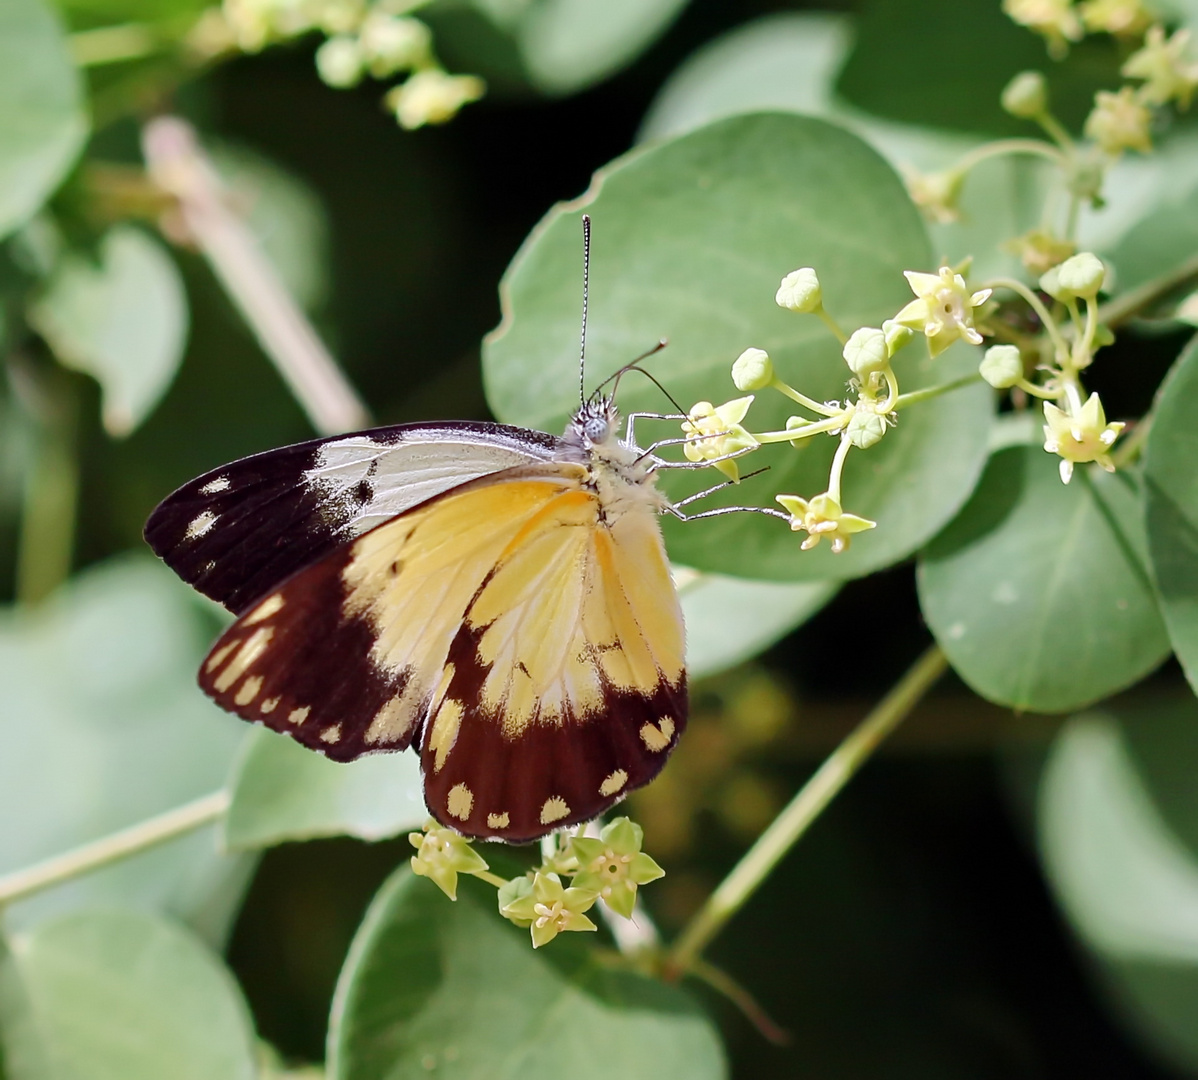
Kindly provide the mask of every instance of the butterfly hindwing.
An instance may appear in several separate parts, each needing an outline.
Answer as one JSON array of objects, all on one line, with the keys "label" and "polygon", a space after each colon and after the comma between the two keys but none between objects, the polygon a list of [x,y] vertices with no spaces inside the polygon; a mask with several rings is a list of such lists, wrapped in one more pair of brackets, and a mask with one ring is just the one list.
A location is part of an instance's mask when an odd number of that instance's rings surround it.
[{"label": "butterfly hindwing", "polygon": [[340,545],[386,520],[463,483],[501,469],[548,460],[560,441],[549,435],[495,424],[445,423],[396,426],[298,444],[251,456],[201,476],[177,490],[158,506],[144,528],[147,542],[185,581],[238,614],[292,574],[334,552]]},{"label": "butterfly hindwing", "polygon": [[405,748],[413,739],[441,677],[446,655],[477,588],[521,528],[567,485],[576,485],[580,466],[529,466],[550,471],[548,477],[525,478],[523,467],[467,484],[378,526],[286,580],[249,608],[217,641],[200,670],[200,685],[227,710],[285,733],[336,760],[348,761],[367,753]]},{"label": "butterfly hindwing", "polygon": [[624,514],[608,525],[595,495],[578,490],[563,492],[529,523],[483,582],[450,647],[441,683],[430,704],[422,748],[426,800],[437,819],[465,833],[521,841],[595,817],[660,771],[685,724],[687,705],[681,616],[655,518],[645,509]]}]

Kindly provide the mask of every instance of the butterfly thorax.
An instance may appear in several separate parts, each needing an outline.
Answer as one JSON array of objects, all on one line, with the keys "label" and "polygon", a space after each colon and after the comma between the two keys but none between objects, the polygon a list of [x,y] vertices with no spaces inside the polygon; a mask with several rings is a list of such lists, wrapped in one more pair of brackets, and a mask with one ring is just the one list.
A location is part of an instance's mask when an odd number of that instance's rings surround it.
[{"label": "butterfly thorax", "polygon": [[618,438],[621,417],[611,398],[585,402],[573,416],[564,433],[562,458],[585,465],[589,474],[587,486],[597,493],[605,519],[610,520],[630,511],[662,512],[668,504],[666,497],[657,489],[654,475],[647,460],[637,448]]}]

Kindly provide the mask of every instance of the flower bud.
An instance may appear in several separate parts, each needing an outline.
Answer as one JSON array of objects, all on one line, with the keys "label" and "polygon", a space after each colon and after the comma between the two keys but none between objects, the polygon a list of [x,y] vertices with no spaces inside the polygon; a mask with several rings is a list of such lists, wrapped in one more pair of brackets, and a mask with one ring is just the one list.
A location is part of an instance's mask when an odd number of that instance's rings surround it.
[{"label": "flower bud", "polygon": [[375,77],[385,77],[398,71],[419,66],[429,58],[431,46],[431,33],[423,23],[413,18],[392,16],[377,12],[368,16],[361,27],[360,40],[362,51]]},{"label": "flower bud", "polygon": [[886,433],[887,425],[884,417],[871,410],[858,408],[852,415],[845,429],[846,436],[853,445],[861,449],[865,449],[878,443]]},{"label": "flower bud", "polygon": [[1005,111],[1016,117],[1024,119],[1034,119],[1045,114],[1048,107],[1048,95],[1045,77],[1038,71],[1024,71],[1015,76],[1007,85],[1001,94],[1001,104]]},{"label": "flower bud", "polygon": [[346,36],[336,36],[328,39],[318,49],[314,58],[319,76],[328,86],[340,89],[353,87],[361,80],[363,73],[363,59],[358,43],[354,38]]},{"label": "flower bud", "polygon": [[1066,260],[1056,268],[1058,288],[1073,296],[1093,299],[1102,286],[1105,276],[1105,268],[1101,260],[1091,252],[1082,252]]},{"label": "flower bud", "polygon": [[860,378],[865,378],[871,374],[885,370],[890,365],[890,354],[885,334],[880,329],[869,327],[861,327],[850,336],[843,349],[842,355],[853,373]]},{"label": "flower bud", "polygon": [[990,346],[986,351],[979,367],[980,374],[987,383],[996,389],[1007,389],[1013,386],[1024,377],[1024,367],[1019,349],[1011,344]]},{"label": "flower bud", "polygon": [[774,380],[774,370],[769,355],[762,349],[750,348],[741,353],[732,368],[732,378],[737,389],[746,392],[767,388]]},{"label": "flower bud", "polygon": [[782,281],[775,298],[778,305],[789,310],[802,313],[810,313],[818,311],[822,305],[822,292],[819,280],[814,269],[807,267],[789,273]]}]

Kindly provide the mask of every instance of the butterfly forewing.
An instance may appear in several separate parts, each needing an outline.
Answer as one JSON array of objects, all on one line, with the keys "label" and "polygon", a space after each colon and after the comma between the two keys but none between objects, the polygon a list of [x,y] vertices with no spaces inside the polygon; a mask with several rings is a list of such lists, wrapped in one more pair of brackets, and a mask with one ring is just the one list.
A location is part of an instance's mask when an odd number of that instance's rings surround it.
[{"label": "butterfly forewing", "polygon": [[147,542],[184,580],[239,615],[292,574],[330,554],[353,537],[464,482],[510,467],[549,460],[561,440],[538,432],[492,424],[446,423],[397,426],[298,444],[249,457],[213,471],[181,487],[157,507],[144,528]]}]

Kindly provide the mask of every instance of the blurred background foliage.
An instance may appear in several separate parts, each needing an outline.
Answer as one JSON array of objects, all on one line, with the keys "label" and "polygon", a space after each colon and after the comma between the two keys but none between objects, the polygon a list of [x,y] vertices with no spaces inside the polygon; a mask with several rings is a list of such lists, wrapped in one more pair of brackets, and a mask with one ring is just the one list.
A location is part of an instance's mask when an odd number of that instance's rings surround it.
[{"label": "blurred background foliage", "polygon": [[[769,0],[440,0],[423,10],[445,69],[484,76],[489,93],[446,125],[403,132],[381,106],[378,82],[336,91],[316,78],[314,35],[198,65],[175,45],[204,12],[204,0],[6,0],[0,13],[0,497],[0,874],[228,786],[236,795],[225,821],[8,908],[0,960],[0,1071],[7,1078],[316,1076],[332,1009],[331,1076],[453,1075],[458,1058],[377,1045],[370,1025],[410,993],[518,986],[569,1002],[574,1023],[597,1023],[598,1003],[641,1000],[606,983],[566,996],[583,963],[573,943],[534,963],[466,902],[453,910],[393,873],[411,852],[401,834],[424,818],[410,755],[336,766],[225,716],[194,689],[193,671],[223,617],[146,556],[140,537],[146,515],[174,486],[224,461],[313,435],[309,421],[142,170],[141,124],[162,111],[196,125],[245,221],[380,423],[489,416],[482,339],[500,323],[500,278],[516,312],[484,356],[491,404],[505,420],[557,427],[570,403],[578,304],[576,211],[558,210],[514,265],[524,240],[556,203],[580,196],[598,170],[642,143],[646,153],[614,167],[595,205],[594,378],[669,335],[659,374],[684,401],[716,393],[737,350],[776,330],[783,355],[836,393],[836,348],[806,340],[776,308],[729,328],[723,312],[655,308],[664,266],[735,309],[801,261],[847,275],[846,234],[882,245],[856,315],[880,318],[904,299],[898,271],[976,252],[981,274],[1012,271],[997,242],[1020,231],[1045,184],[1041,169],[1025,162],[980,167],[963,200],[963,224],[923,228],[883,159],[934,169],[985,137],[1018,131],[996,101],[1014,71],[1046,65],[1042,43],[986,3],[871,1],[831,8]],[[1105,612],[1114,561],[1136,584],[1130,612],[1079,663],[1026,646],[1018,611],[996,622],[978,584],[1024,552],[1018,514],[971,547],[975,521],[1020,491],[1020,513],[1039,523],[1062,508],[1052,462],[1020,436],[988,461],[990,394],[978,386],[917,418],[901,465],[936,505],[836,563],[764,523],[668,535],[675,556],[708,572],[684,582],[695,684],[690,729],[666,772],[628,803],[667,876],[647,897],[664,935],[674,934],[803,780],[929,642],[972,617],[990,634],[949,656],[988,703],[950,675],[822,819],[710,952],[791,1036],[777,1048],[708,991],[606,1013],[597,1037],[640,1061],[646,1075],[722,1075],[714,1018],[734,1077],[1145,1077],[1198,1074],[1198,713],[1171,644],[1191,671],[1193,561],[1160,554],[1175,583],[1165,614],[1107,522],[1138,517],[1140,495],[1109,484],[1069,488],[1069,513],[1090,515],[1075,595]],[[1198,135],[1182,117],[1156,155],[1116,165],[1087,237],[1130,287],[1194,255]],[[708,155],[732,218],[773,247],[743,283],[723,279],[685,245],[708,208],[701,193],[648,213],[645,190],[683,191],[696,146]],[[1092,381],[1128,417],[1144,413],[1191,330],[1168,311],[1105,350]],[[790,186],[811,198],[841,153],[862,185],[794,212],[845,217],[820,250],[790,253],[771,216]],[[1095,90],[1117,82],[1118,43],[1098,36],[1052,72],[1060,116],[1076,128]],[[1159,436],[1157,492],[1182,492],[1194,471],[1184,423],[1196,366],[1191,353],[1172,379],[1174,424]],[[446,1022],[525,1063],[525,1076],[601,1071],[568,1055],[541,1065],[512,1018],[473,1028],[461,1017]],[[134,24],[165,46],[127,60],[73,67],[83,34]],[[883,157],[826,125],[775,116],[752,132],[703,124],[755,108],[807,113],[857,133]],[[1022,563],[1024,596],[1041,597],[1048,566]],[[764,161],[778,183],[764,209],[750,203]],[[403,1013],[408,1038],[445,1018]],[[1127,686],[1156,669],[1135,691],[1066,716]],[[430,924],[458,953],[419,941]],[[775,582],[721,577],[749,566]],[[1171,501],[1150,506],[1166,536]],[[801,478],[827,468],[796,455]],[[122,1032],[145,1036],[132,1058]],[[1059,625],[1078,611],[1040,611]]]}]

